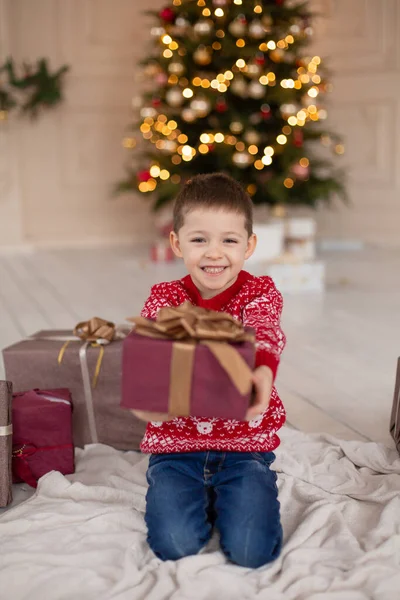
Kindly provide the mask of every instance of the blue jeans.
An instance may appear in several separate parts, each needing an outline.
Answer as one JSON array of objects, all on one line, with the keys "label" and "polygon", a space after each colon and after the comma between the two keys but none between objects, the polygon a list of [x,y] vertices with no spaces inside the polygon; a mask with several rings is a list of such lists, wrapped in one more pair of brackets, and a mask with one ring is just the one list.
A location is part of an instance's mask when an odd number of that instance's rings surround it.
[{"label": "blue jeans", "polygon": [[276,456],[271,452],[256,453],[208,451],[206,452],[180,453],[151,455],[147,475],[149,486],[146,498],[147,504],[145,517],[148,530],[147,540],[155,555],[163,560],[176,560],[185,556],[194,555],[209,541],[214,524],[219,531],[221,549],[229,560],[244,567],[257,568],[274,560],[279,556],[282,543],[282,532],[276,473],[269,468]]}]

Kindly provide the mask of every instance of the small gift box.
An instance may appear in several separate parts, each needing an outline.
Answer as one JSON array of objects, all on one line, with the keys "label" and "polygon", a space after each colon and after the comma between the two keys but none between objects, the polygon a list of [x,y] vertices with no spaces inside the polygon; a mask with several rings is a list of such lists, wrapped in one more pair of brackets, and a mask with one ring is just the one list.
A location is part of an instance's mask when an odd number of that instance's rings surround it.
[{"label": "small gift box", "polygon": [[[265,272],[273,279],[276,286],[282,293],[322,292],[325,287],[325,265],[321,261],[301,262],[293,256],[284,255],[281,262],[271,263],[266,267]],[[287,259],[291,262],[282,262]]]},{"label": "small gift box", "polygon": [[120,408],[121,372],[122,331],[117,332],[114,324],[99,318],[93,318],[76,326],[73,332],[69,330],[49,330],[41,331],[28,338],[3,350],[3,357],[7,378],[12,379],[15,392],[37,388],[45,389],[68,388],[71,393],[73,404],[73,435],[74,445],[82,447],[86,444],[95,443],[103,443],[122,450],[138,450],[145,430],[143,422]]},{"label": "small gift box", "polygon": [[12,476],[11,471],[12,449],[12,384],[8,381],[0,381],[0,507],[4,507],[12,501]]},{"label": "small gift box", "polygon": [[13,450],[12,463],[13,479],[15,483],[23,481],[36,488],[38,479],[48,472],[55,470],[65,474],[70,474],[74,472],[74,450],[72,442],[72,406],[70,393],[68,389],[57,389],[53,390],[33,390],[13,395],[13,406],[12,410],[13,424]]},{"label": "small gift box", "polygon": [[393,402],[391,415],[390,422],[390,433],[394,440],[397,449],[400,454],[400,357],[397,363],[397,369]]},{"label": "small gift box", "polygon": [[152,262],[172,262],[175,257],[168,239],[160,239],[153,243],[150,248],[150,257]]},{"label": "small gift box", "polygon": [[135,330],[128,335],[123,345],[122,407],[153,413],[163,413],[170,417],[181,416],[216,417],[243,420],[251,400],[252,375],[255,359],[255,339],[252,330],[246,329],[229,314],[216,312],[193,306],[188,302],[178,307],[161,308],[155,322],[141,317],[131,319],[136,325]]},{"label": "small gift box", "polygon": [[287,220],[286,224],[285,243],[286,251],[296,257],[304,261],[314,261],[316,254],[316,223],[315,219],[306,217],[294,217]]}]

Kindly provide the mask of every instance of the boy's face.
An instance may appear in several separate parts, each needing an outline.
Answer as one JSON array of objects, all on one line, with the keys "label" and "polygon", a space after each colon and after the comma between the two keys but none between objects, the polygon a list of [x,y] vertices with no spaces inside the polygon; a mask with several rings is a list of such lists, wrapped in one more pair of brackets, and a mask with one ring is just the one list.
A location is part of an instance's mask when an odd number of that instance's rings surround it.
[{"label": "boy's face", "polygon": [[245,219],[244,215],[224,210],[216,211],[212,209],[196,209],[188,212],[178,233],[172,231],[170,237],[172,249],[177,256],[182,258],[193,281],[203,298],[212,298],[232,285],[243,267],[244,261],[252,255],[256,245],[256,237],[253,233],[249,238],[245,226]]}]

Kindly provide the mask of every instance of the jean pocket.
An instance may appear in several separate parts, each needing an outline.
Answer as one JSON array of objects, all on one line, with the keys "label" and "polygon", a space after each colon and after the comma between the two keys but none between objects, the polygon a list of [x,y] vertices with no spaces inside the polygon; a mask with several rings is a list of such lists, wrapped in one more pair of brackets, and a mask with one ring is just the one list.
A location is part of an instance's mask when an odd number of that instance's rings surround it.
[{"label": "jean pocket", "polygon": [[274,453],[272,452],[253,452],[251,454],[254,459],[265,464],[268,468],[274,462],[275,458],[276,458]]}]

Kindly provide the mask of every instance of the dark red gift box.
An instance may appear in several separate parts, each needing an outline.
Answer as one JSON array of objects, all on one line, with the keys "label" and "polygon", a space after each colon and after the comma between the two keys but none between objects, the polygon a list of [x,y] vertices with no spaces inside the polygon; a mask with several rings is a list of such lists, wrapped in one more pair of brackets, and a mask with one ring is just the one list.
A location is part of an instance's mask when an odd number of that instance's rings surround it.
[{"label": "dark red gift box", "polygon": [[68,389],[61,388],[50,390],[31,390],[13,395],[12,415],[13,423],[13,449],[12,466],[14,483],[23,481],[36,488],[38,479],[49,472],[55,470],[65,474],[70,474],[74,472],[74,450],[72,440],[72,409],[71,396]]},{"label": "dark red gift box", "polygon": [[139,318],[132,319],[136,324],[136,329],[123,340],[122,373],[122,407],[150,413],[160,413],[171,416],[190,416],[243,420],[251,401],[251,382],[255,359],[254,333],[225,313],[217,313],[185,303],[178,307],[167,307],[160,310],[155,321]]}]

